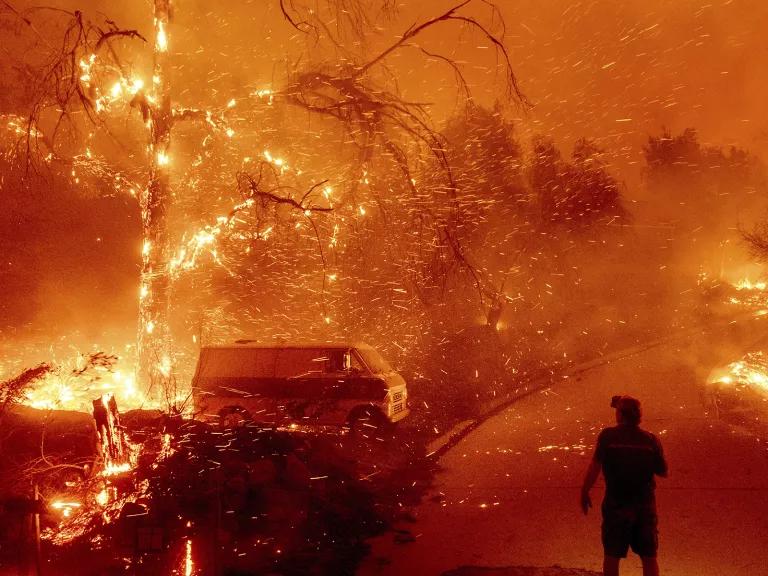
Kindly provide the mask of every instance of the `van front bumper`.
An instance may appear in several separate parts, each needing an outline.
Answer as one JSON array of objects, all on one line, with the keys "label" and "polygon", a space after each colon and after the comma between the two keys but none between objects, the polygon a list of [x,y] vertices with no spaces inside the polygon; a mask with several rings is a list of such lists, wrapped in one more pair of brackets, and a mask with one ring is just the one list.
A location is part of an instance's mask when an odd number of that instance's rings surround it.
[{"label": "van front bumper", "polygon": [[405,418],[410,413],[410,409],[404,408],[396,413],[388,415],[390,422],[394,423],[399,421]]}]

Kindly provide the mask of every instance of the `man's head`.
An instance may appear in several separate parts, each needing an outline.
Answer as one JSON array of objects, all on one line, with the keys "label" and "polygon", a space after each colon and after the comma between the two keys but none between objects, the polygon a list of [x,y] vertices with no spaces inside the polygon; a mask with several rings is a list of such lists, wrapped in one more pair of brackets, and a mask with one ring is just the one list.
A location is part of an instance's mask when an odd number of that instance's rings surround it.
[{"label": "man's head", "polygon": [[611,407],[616,408],[616,415],[617,423],[635,426],[639,425],[642,413],[640,401],[630,396],[622,396],[618,395],[611,398]]}]

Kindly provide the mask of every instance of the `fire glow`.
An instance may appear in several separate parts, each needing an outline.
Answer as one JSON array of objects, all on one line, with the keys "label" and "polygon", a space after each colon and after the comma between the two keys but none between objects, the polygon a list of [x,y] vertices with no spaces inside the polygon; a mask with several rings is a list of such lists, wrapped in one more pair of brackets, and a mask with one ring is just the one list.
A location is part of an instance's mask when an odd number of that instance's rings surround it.
[{"label": "fire glow", "polygon": [[751,290],[764,291],[768,285],[765,281],[752,282],[747,277],[737,282],[734,286],[738,290]]},{"label": "fire glow", "polygon": [[130,348],[126,357],[115,358],[116,365],[112,367],[98,366],[85,372],[85,365],[88,361],[88,356],[82,354],[63,362],[57,367],[51,370],[40,380],[26,391],[24,403],[33,408],[45,410],[74,410],[87,413],[91,411],[92,398],[107,394],[112,394],[119,398],[125,408],[158,407],[157,402],[153,403],[139,390],[131,364],[132,354]]},{"label": "fire glow", "polygon": [[747,353],[743,359],[729,364],[727,368],[728,374],[720,378],[720,382],[733,385],[744,384],[759,388],[763,392],[768,393],[768,360],[762,351]]}]

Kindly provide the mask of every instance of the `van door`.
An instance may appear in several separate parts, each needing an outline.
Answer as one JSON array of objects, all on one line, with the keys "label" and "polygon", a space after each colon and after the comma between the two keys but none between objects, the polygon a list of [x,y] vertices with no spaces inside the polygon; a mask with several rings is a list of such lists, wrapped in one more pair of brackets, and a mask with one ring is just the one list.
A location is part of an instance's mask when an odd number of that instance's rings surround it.
[{"label": "van door", "polygon": [[324,359],[322,350],[313,348],[284,348],[278,350],[276,373],[280,381],[280,387],[276,395],[280,409],[287,422],[294,423],[301,423],[311,419],[313,414],[313,406],[319,401],[320,395],[319,382],[323,375],[323,365]]},{"label": "van door", "polygon": [[363,366],[354,358],[351,349],[336,348],[326,351],[328,359],[325,377],[322,383],[323,392],[322,413],[318,416],[321,422],[334,425],[345,425],[350,412],[359,402],[357,390],[359,381],[362,376]]},{"label": "van door", "polygon": [[276,351],[270,348],[242,347],[213,347],[201,349],[197,368],[193,383],[196,393],[199,408],[208,418],[214,418],[232,409],[244,409],[255,421],[272,422],[277,421],[276,404],[273,399],[276,383],[274,375]]}]

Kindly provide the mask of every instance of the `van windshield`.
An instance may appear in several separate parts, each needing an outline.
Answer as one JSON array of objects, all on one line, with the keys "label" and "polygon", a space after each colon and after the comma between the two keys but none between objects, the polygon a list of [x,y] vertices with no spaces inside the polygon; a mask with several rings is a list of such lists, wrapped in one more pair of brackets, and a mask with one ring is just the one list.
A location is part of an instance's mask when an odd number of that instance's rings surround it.
[{"label": "van windshield", "polygon": [[384,374],[393,371],[392,367],[388,364],[384,358],[380,356],[378,352],[373,349],[367,348],[356,348],[357,353],[361,356],[366,365],[373,374]]}]

